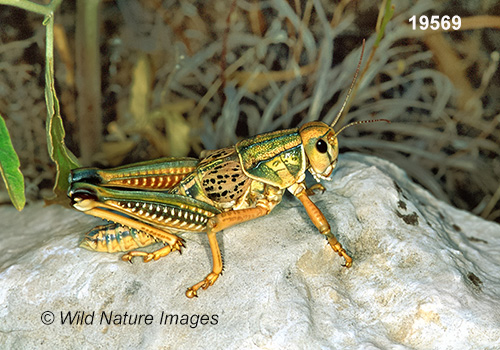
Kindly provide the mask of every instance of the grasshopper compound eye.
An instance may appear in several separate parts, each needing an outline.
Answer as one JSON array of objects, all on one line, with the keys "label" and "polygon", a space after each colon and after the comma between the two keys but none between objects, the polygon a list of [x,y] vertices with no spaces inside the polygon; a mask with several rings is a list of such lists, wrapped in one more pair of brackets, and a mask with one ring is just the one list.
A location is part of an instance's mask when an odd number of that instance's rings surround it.
[{"label": "grasshopper compound eye", "polygon": [[316,148],[318,151],[319,152],[323,154],[327,152],[328,148],[328,146],[326,142],[323,140],[321,139],[316,142]]}]

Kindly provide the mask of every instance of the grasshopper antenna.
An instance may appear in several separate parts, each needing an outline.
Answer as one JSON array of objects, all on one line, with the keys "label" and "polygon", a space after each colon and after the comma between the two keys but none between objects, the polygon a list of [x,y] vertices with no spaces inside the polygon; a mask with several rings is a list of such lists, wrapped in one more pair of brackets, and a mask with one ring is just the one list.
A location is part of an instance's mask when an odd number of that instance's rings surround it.
[{"label": "grasshopper antenna", "polygon": [[347,95],[339,112],[330,126],[333,128],[341,117],[349,99],[359,73],[360,67],[361,65],[365,47],[365,39],[363,39],[361,55],[355,73],[353,80],[348,91]]},{"label": "grasshopper antenna", "polygon": [[383,121],[388,123],[392,123],[389,120],[385,119],[373,119],[371,120],[366,120],[356,121],[348,124],[344,126],[337,132],[333,135],[332,139],[334,139],[344,130],[349,127],[356,125],[368,123],[379,122]]},{"label": "grasshopper antenna", "polygon": [[[340,118],[346,106],[356,82],[357,76],[358,76],[364,53],[365,45],[365,39],[363,39],[362,49],[361,54],[354,77],[347,94],[342,106],[339,112],[330,126],[333,128],[336,124]],[[384,121],[390,124],[390,121],[386,119],[374,119],[372,120],[368,120],[356,121],[348,124],[344,126],[338,131],[334,134],[333,139],[337,137],[342,131],[349,127],[356,125],[368,123]]]}]

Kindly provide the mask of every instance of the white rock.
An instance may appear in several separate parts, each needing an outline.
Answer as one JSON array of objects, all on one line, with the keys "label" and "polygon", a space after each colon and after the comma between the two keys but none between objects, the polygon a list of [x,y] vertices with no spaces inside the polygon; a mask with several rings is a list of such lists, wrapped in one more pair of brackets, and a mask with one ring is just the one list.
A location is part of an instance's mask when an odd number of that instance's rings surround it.
[{"label": "white rock", "polygon": [[[341,155],[339,166],[326,193],[312,198],[330,221],[338,239],[354,259],[353,268],[342,268],[343,260],[334,253],[310,221],[298,200],[288,197],[269,216],[226,230],[218,236],[225,262],[225,272],[215,285],[199,293],[199,299],[190,300],[184,296],[185,288],[204,278],[211,268],[210,252],[205,234],[186,234],[187,248],[181,256],[177,254],[146,264],[139,260],[132,265],[120,260],[120,255],[90,252],[77,247],[82,235],[100,221],[78,212],[57,207],[32,206],[19,213],[9,207],[0,207],[0,343],[6,348],[158,348],[171,349],[189,346],[196,349],[500,349],[500,226],[446,205],[409,181],[402,171],[387,161],[355,154]],[[129,325],[99,324],[103,313],[152,314],[152,324]],[[78,312],[94,316],[92,324],[61,324],[61,315]],[[189,315],[191,324],[160,324],[161,313]],[[54,313],[54,324],[44,325],[40,318],[46,310]],[[201,324],[201,318],[192,315],[209,315],[209,324]]]}]

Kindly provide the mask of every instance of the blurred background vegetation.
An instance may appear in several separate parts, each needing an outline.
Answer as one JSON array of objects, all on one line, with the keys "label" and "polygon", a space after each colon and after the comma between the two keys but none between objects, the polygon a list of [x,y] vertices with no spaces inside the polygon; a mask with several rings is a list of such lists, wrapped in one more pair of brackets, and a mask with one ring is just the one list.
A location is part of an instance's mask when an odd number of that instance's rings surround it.
[{"label": "blurred background vegetation", "polygon": [[[330,123],[338,111],[355,72],[363,39],[367,40],[362,75],[350,102],[350,112],[339,123],[372,118],[390,118],[391,124],[373,124],[350,128],[340,137],[341,152],[356,151],[388,159],[406,170],[410,176],[440,199],[500,223],[500,72],[498,68],[500,45],[500,3],[494,0],[468,1],[398,1],[394,3],[394,14],[376,51],[377,23],[385,6],[382,1],[350,0],[225,0],[194,1],[128,0],[64,0],[55,15],[54,39],[56,88],[66,131],[66,143],[84,165],[112,166],[164,156],[197,156],[202,149],[213,149],[233,144],[242,138],[264,132],[291,127],[316,119]],[[44,98],[44,49],[45,31],[40,16],[11,6],[0,5],[0,114],[4,117],[25,178],[28,203],[51,193],[56,170],[47,153],[45,129],[46,110]],[[446,31],[413,30],[408,21],[412,15],[461,16],[462,29]],[[10,203],[4,187],[0,183],[0,203]]]}]

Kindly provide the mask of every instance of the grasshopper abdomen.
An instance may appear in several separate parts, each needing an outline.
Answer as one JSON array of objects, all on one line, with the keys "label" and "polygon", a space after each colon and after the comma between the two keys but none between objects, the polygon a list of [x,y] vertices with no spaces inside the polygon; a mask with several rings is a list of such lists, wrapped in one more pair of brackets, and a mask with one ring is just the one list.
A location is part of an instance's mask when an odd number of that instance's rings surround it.
[{"label": "grasshopper abdomen", "polygon": [[153,244],[159,242],[159,240],[153,236],[141,231],[132,228],[128,228],[120,224],[114,223],[110,224],[97,226],[87,233],[80,244],[80,247],[91,250],[111,253],[124,252]]}]

